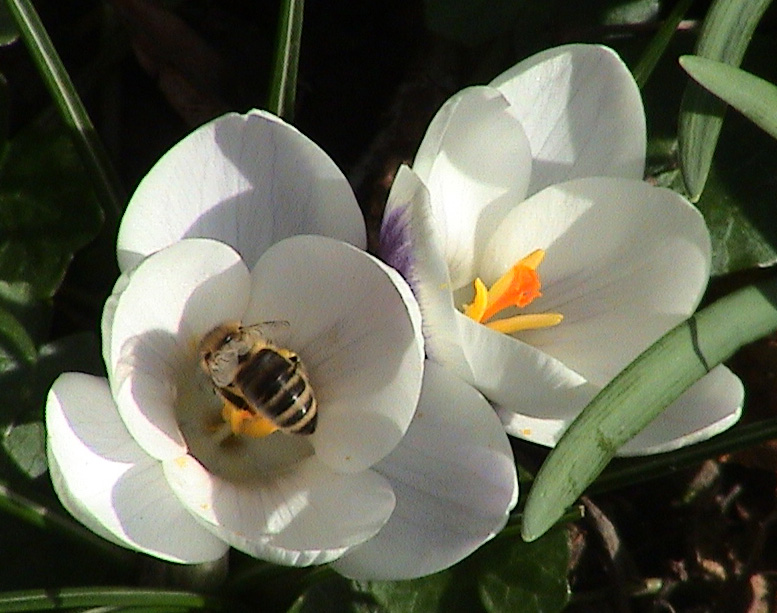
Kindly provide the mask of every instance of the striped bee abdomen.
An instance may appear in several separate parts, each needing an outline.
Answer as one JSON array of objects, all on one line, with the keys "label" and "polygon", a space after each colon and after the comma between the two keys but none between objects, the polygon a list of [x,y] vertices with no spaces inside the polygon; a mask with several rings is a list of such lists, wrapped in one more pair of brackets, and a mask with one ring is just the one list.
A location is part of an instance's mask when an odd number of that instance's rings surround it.
[{"label": "striped bee abdomen", "polygon": [[289,352],[287,356],[272,348],[262,348],[242,363],[231,386],[241,391],[250,405],[254,407],[270,419],[283,431],[291,434],[308,435],[315,431],[317,420],[317,404],[311,386],[296,354]]}]

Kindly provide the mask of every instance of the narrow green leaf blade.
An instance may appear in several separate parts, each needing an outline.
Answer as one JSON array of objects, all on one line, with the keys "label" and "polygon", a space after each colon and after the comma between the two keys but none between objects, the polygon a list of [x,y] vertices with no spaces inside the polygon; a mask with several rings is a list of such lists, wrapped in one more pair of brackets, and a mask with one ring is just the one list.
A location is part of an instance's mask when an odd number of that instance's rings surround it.
[{"label": "narrow green leaf blade", "polygon": [[8,9],[14,18],[32,58],[45,82],[65,124],[68,128],[85,166],[88,170],[96,192],[104,210],[116,227],[123,210],[126,197],[120,181],[72,82],[30,0],[6,0]]},{"label": "narrow green leaf blade", "polygon": [[658,62],[666,50],[679,24],[694,0],[681,0],[667,17],[645,50],[633,71],[634,78],[641,90],[654,70]]},{"label": "narrow green leaf blade", "polygon": [[303,18],[304,8],[304,0],[284,0],[280,11],[278,35],[268,105],[268,110],[289,121],[293,120],[296,92],[299,57]]},{"label": "narrow green leaf blade", "polygon": [[163,607],[184,607],[193,610],[203,609],[210,610],[228,610],[227,606],[216,598],[191,592],[156,589],[149,589],[114,587],[86,587],[82,588],[71,588],[21,591],[0,593],[0,611],[36,611],[68,609],[79,607],[112,606]]},{"label": "narrow green leaf blade", "polygon": [[529,493],[523,518],[522,535],[525,540],[534,540],[546,532],[599,474],[622,445],[635,435],[683,392],[713,367],[729,357],[740,347],[777,329],[777,281],[771,279],[764,283],[744,288],[719,300],[674,328],[644,352],[601,391],[570,426],[542,466]]},{"label": "narrow green leaf blade", "polygon": [[679,59],[681,65],[691,77],[706,89],[739,111],[772,136],[777,139],[777,86],[745,71],[727,64],[696,56],[684,56]]},{"label": "narrow green leaf blade", "polygon": [[[706,182],[723,120],[726,105],[695,83],[689,83],[685,91],[681,107],[678,134],[681,166],[687,191],[693,201],[698,200]],[[752,0],[744,3],[739,0],[716,0],[709,10],[697,44],[696,55],[724,62],[739,67],[755,28],[772,0]]]}]

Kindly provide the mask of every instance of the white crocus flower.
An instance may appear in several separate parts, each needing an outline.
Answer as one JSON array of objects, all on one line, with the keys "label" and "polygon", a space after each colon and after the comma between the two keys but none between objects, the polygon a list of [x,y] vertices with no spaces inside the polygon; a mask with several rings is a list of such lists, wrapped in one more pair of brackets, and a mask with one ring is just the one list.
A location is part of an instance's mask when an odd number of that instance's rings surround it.
[{"label": "white crocus flower", "polygon": [[[710,276],[710,235],[699,212],[677,193],[643,182],[646,140],[644,112],[637,86],[625,65],[612,50],[599,46],[571,45],[548,50],[523,61],[486,86],[466,88],[444,104],[432,121],[411,168],[401,167],[392,187],[382,229],[382,257],[407,278],[422,308],[427,354],[476,386],[496,407],[509,433],[551,447],[592,397],[645,348],[696,309]],[[743,398],[742,382],[726,368],[718,365],[621,450],[621,454],[646,454],[670,450],[711,436],[734,424],[740,415]]]},{"label": "white crocus flower", "polygon": [[[347,181],[326,154],[291,126],[264,112],[226,116],[201,127],[167,153],[140,184],[122,221],[118,245],[122,274],[103,312],[103,351],[109,379],[77,373],[63,373],[52,386],[46,409],[49,466],[54,486],[65,507],[89,528],[118,544],[171,561],[194,564],[219,559],[231,546],[262,559],[291,566],[335,562],[342,574],[367,579],[416,577],[437,571],[462,559],[501,529],[517,499],[517,481],[509,442],[489,405],[474,389],[433,364],[425,369],[419,307],[398,273],[362,250],[365,238],[364,224]],[[283,339],[271,339],[299,355],[318,401],[317,427],[310,436],[260,431],[267,421],[259,417],[233,421],[236,408],[224,403],[200,364],[199,341],[213,328],[231,320],[249,324],[282,320]]]}]

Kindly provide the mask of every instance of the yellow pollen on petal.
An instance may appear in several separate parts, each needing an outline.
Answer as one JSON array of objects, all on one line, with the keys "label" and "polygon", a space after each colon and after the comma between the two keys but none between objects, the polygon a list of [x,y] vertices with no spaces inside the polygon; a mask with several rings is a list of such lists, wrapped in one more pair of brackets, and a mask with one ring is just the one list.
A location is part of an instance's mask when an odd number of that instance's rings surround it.
[{"label": "yellow pollen on petal", "polygon": [[545,255],[545,250],[537,249],[517,262],[488,289],[480,278],[476,278],[474,282],[475,295],[472,303],[464,307],[464,313],[469,317],[495,330],[508,334],[524,330],[554,326],[561,322],[563,315],[556,313],[521,315],[490,321],[493,317],[505,309],[511,307],[524,308],[542,295],[540,278],[537,269]]}]

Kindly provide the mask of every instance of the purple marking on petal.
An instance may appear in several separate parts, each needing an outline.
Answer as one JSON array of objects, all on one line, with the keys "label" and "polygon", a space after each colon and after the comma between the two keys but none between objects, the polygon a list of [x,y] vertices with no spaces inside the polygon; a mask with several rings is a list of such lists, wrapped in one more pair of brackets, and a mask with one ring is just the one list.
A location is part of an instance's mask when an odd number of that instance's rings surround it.
[{"label": "purple marking on petal", "polygon": [[409,211],[409,204],[396,208],[383,218],[380,233],[378,251],[378,257],[391,267],[397,270],[410,286],[414,294],[418,294],[415,290],[415,272],[413,248],[408,219]]}]

